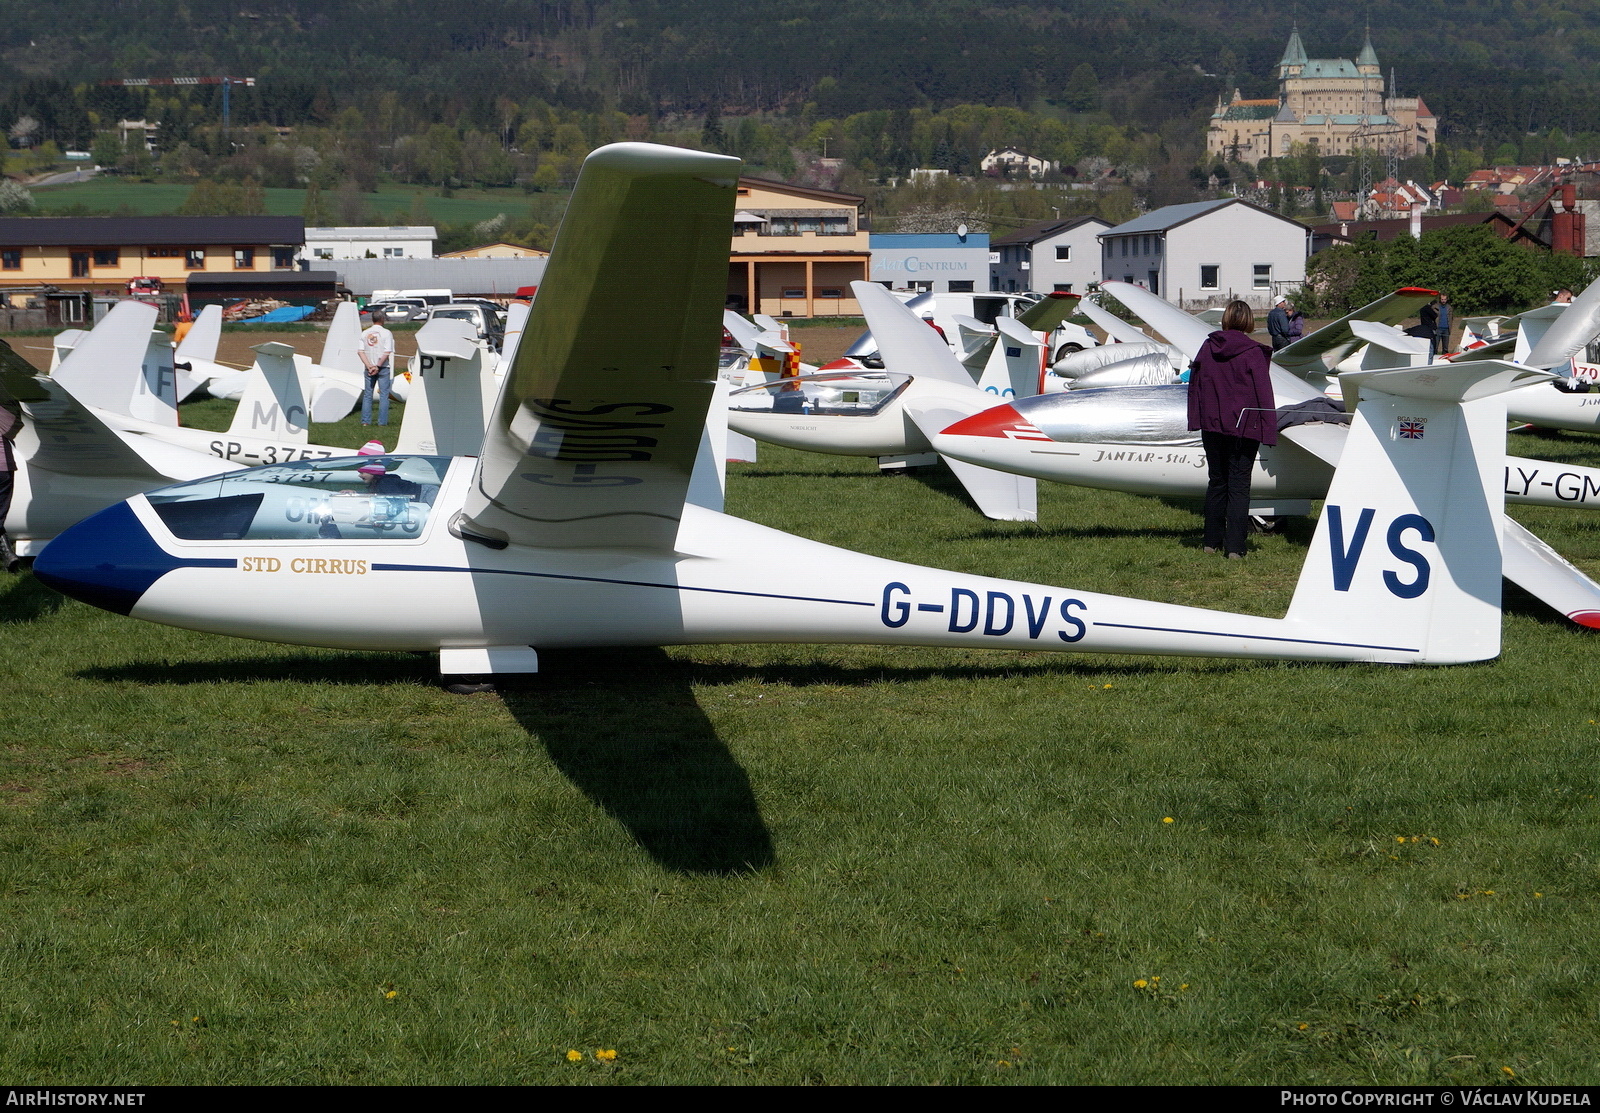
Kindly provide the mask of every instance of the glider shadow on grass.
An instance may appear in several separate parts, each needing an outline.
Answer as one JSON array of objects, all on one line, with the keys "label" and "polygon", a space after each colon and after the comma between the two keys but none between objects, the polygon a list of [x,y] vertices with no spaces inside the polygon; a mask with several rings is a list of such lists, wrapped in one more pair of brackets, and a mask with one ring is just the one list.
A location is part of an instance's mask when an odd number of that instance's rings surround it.
[{"label": "glider shadow on grass", "polygon": [[692,667],[655,648],[568,651],[546,654],[541,673],[501,685],[501,700],[519,724],[544,745],[553,762],[576,787],[625,827],[643,849],[665,868],[682,873],[738,874],[759,871],[775,862],[772,837],[760,814],[747,776],[720,739],[691,691]]},{"label": "glider shadow on grass", "polygon": [[[546,750],[557,769],[593,802],[619,822],[660,866],[681,873],[738,874],[763,870],[775,861],[772,837],[760,815],[749,780],[698,705],[691,687],[693,666],[654,649],[558,650],[542,654],[540,674],[498,678],[499,696],[517,723]],[[436,665],[430,655],[359,653],[317,656],[298,653],[209,661],[139,663],[81,670],[77,675],[91,680],[155,685],[276,682],[370,686],[437,683]]]}]

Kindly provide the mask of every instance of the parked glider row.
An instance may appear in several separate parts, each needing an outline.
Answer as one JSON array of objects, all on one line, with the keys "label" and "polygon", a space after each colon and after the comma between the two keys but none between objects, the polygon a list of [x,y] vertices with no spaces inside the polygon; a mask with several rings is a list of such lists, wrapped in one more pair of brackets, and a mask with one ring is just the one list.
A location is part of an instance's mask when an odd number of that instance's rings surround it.
[{"label": "parked glider row", "polygon": [[[1505,392],[1552,375],[1501,361],[1344,372],[1340,384],[1357,402],[1288,616],[1268,619],[943,571],[848,552],[739,520],[703,506],[706,472],[715,471],[720,382],[705,373],[716,354],[738,159],[639,144],[601,148],[586,160],[519,349],[490,407],[483,371],[447,405],[423,376],[438,454],[393,453],[376,459],[307,459],[213,476],[133,496],[65,530],[37,559],[39,578],[70,595],[123,614],[196,629],[295,643],[369,649],[438,650],[444,674],[534,671],[542,647],[720,642],[857,642],[1295,659],[1444,663],[1492,658],[1500,648]],[[934,439],[993,405],[949,348],[897,303],[870,309],[903,431]],[[478,457],[444,455],[449,438],[439,413],[475,407],[490,414]],[[114,430],[84,409],[122,447],[156,438]],[[986,399],[970,414],[960,387]],[[448,359],[473,359],[460,336]],[[1425,436],[1397,438],[1401,421]]]},{"label": "parked glider row", "polygon": [[[731,428],[756,439],[830,454],[881,456],[935,450],[948,462],[983,512],[993,518],[1031,520],[1035,515],[1034,479],[1147,494],[1199,497],[1206,484],[1205,458],[1197,434],[1187,428],[1186,387],[1176,381],[1213,327],[1139,287],[1112,281],[1105,288],[1162,335],[1158,343],[1092,304],[1082,307],[1123,344],[1077,353],[1063,360],[1095,385],[1024,397],[996,406],[925,325],[880,287],[866,282],[853,286],[883,358],[883,372],[825,372],[748,387],[732,395]],[[1347,406],[1326,401],[1325,393],[1345,391],[1339,375],[1425,365],[1428,347],[1394,327],[1436,295],[1430,290],[1405,287],[1314,333],[1274,355],[1273,382],[1280,423],[1280,445],[1262,447],[1252,478],[1253,510],[1259,514],[1309,513],[1311,500],[1325,498],[1349,436]],[[1505,523],[1506,576],[1580,625],[1600,625],[1600,585],[1508,518]],[[1517,503],[1587,507],[1600,505],[1600,470],[1507,456],[1503,462],[1504,496]],[[1600,332],[1600,284],[1594,285],[1539,337],[1518,361],[1540,369],[1559,368]],[[1561,392],[1550,375],[1506,397],[1516,419],[1587,397]],[[1039,360],[1042,342],[1019,331],[1007,341],[1022,349],[1019,368]],[[1131,360],[1107,360],[1123,345],[1134,350]]]},{"label": "parked glider row", "polygon": [[[52,374],[42,377],[0,341],[0,389],[21,404],[25,420],[14,447],[16,471],[6,530],[20,556],[31,557],[64,528],[111,503],[139,491],[242,467],[348,456],[349,449],[311,442],[309,423],[338,421],[349,413],[362,388],[356,306],[340,305],[317,363],[277,341],[256,345],[256,362],[243,372],[215,361],[221,315],[208,307],[177,352],[154,327],[157,310],[138,301],[119,302],[92,331],[70,330],[55,339]],[[497,355],[464,323],[441,318],[420,329],[412,377],[449,378],[434,387],[434,401],[413,397],[399,430],[400,451],[477,453],[497,382]],[[183,427],[178,418],[179,400],[205,393],[234,398],[239,404],[226,434]],[[526,305],[512,307],[505,358],[513,358]]]}]

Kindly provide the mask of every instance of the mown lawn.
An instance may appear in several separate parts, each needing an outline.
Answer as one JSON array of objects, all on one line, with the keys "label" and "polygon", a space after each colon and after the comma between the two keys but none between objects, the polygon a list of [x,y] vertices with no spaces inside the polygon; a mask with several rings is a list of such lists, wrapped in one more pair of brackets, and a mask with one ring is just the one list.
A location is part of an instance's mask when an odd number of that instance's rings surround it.
[{"label": "mown lawn", "polygon": [[[0,1076],[16,1083],[1463,1083],[1596,1083],[1600,687],[1592,637],[1519,597],[1508,601],[1504,655],[1482,666],[1412,669],[866,647],[742,646],[548,652],[545,672],[492,697],[445,695],[427,657],[298,649],[158,628],[64,601],[23,575],[0,578],[0,740]],[[815,538],[938,566],[1271,614],[1286,606],[1311,529],[1302,523],[1237,565],[1200,554],[1195,506],[1045,485],[1038,526],[985,522],[945,476],[884,478],[864,463],[763,448],[760,463],[733,467],[729,510]],[[1517,516],[1591,571],[1600,569],[1600,516],[1545,509]],[[1518,452],[1596,464],[1600,440],[1515,438]]]}]

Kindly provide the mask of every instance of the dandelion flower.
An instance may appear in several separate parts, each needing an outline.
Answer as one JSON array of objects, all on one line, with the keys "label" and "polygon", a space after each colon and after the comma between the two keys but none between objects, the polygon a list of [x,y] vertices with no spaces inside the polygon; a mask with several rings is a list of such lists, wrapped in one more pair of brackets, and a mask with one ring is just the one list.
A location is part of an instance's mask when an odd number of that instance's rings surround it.
[{"label": "dandelion flower", "polygon": [[1515,1077],[1515,1073],[1513,1069],[1507,1066],[1501,1066],[1501,1071],[1509,1077]]},{"label": "dandelion flower", "polygon": [[1303,1022],[1298,1025],[1298,1031],[1305,1031],[1309,1029],[1309,1025]]},{"label": "dandelion flower", "polygon": [[618,1052],[614,1049],[597,1049],[595,1052],[595,1059],[603,1061],[610,1062],[615,1060]]},{"label": "dandelion flower", "polygon": [[1103,689],[1110,689],[1114,686],[1109,683],[1103,685]]},{"label": "dandelion flower", "polygon": [[1002,1059],[998,1061],[997,1065],[1002,1068],[1009,1068],[1012,1064],[1007,1060]]},{"label": "dandelion flower", "polygon": [[397,998],[398,994],[397,990],[390,990],[385,993],[385,998],[391,1000]]},{"label": "dandelion flower", "polygon": [[566,1055],[567,1060],[570,1062],[580,1061],[583,1057],[582,1053],[575,1049],[569,1049]]},{"label": "dandelion flower", "polygon": [[1167,816],[1162,819],[1163,824],[1170,824],[1174,823],[1174,818],[1170,816]]},{"label": "dandelion flower", "polygon": [[1138,979],[1133,982],[1133,987],[1140,989],[1146,988],[1149,984],[1146,979]]}]

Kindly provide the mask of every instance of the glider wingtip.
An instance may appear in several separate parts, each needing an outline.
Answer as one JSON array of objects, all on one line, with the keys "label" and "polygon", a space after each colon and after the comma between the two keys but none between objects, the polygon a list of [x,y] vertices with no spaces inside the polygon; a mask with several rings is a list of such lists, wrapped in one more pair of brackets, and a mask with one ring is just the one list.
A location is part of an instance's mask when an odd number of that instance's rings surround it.
[{"label": "glider wingtip", "polygon": [[678,174],[715,175],[730,174],[736,178],[742,164],[739,158],[713,153],[639,142],[620,142],[598,148],[585,159],[585,164],[638,174],[674,175]]}]

